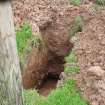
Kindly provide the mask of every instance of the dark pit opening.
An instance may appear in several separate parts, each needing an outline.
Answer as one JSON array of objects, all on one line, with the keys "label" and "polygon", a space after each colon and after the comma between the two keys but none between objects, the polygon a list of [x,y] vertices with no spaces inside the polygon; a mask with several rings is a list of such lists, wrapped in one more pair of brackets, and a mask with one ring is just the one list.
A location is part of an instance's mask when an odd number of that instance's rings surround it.
[{"label": "dark pit opening", "polygon": [[50,94],[52,90],[56,89],[57,84],[59,79],[59,74],[58,76],[48,75],[47,75],[45,79],[44,79],[42,84],[41,85],[38,89],[39,94],[44,96],[48,96]]}]

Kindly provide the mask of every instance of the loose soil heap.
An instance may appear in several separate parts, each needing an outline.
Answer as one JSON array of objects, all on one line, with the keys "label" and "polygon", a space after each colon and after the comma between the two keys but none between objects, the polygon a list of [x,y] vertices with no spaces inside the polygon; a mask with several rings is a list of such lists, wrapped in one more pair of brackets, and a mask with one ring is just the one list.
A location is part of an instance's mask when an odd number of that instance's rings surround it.
[{"label": "loose soil heap", "polygon": [[80,66],[81,70],[79,75],[77,77],[78,85],[82,91],[84,95],[91,103],[91,105],[105,105],[105,10],[104,10],[97,12],[93,11],[90,7],[86,12],[82,14],[84,20],[84,24],[83,31],[77,34],[76,37],[75,45],[74,46],[75,52],[77,56],[77,61]]},{"label": "loose soil heap", "polygon": [[39,27],[44,27],[42,26],[50,22],[51,20],[52,22],[52,12],[53,8],[55,11],[56,7],[58,10],[58,7],[60,11],[61,8],[65,8],[68,4],[69,6],[68,0],[13,0],[12,3],[14,14],[14,18],[15,24],[17,27],[21,25],[25,22],[30,22],[28,23],[32,26],[33,32],[34,33],[36,34],[36,32],[39,33]]}]

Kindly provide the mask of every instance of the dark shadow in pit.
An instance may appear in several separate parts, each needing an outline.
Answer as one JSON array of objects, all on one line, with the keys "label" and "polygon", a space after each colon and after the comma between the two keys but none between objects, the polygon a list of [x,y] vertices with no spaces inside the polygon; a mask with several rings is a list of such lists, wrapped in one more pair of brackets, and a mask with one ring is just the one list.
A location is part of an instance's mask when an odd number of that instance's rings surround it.
[{"label": "dark shadow in pit", "polygon": [[59,79],[59,76],[54,77],[50,75],[48,75],[44,80],[42,84],[38,89],[39,94],[44,96],[48,96],[51,92],[52,90],[56,89],[57,84]]}]

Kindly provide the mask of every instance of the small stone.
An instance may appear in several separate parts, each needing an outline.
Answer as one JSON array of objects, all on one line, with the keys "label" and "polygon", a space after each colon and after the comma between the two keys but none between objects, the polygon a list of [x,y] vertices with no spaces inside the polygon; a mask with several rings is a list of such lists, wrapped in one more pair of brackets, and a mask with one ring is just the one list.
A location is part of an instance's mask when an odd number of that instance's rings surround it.
[{"label": "small stone", "polygon": [[100,77],[103,77],[105,73],[104,69],[103,71],[100,66],[93,66],[88,69],[88,74]]}]

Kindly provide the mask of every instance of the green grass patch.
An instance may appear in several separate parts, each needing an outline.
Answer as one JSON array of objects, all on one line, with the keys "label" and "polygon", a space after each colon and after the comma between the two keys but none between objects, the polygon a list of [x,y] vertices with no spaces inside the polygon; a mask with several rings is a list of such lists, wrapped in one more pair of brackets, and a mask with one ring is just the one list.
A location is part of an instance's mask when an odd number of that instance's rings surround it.
[{"label": "green grass patch", "polygon": [[67,73],[76,73],[80,71],[80,67],[76,64],[76,56],[73,50],[65,59],[67,63],[65,67],[65,70],[63,70]]},{"label": "green grass patch", "polygon": [[76,65],[77,66],[68,66],[65,68],[65,72],[68,73],[74,73],[72,72],[77,73],[80,71],[80,67]]},{"label": "green grass patch", "polygon": [[[76,56],[73,50],[65,59],[67,64],[68,64],[70,65],[66,66],[64,71],[67,73],[71,73],[75,72],[76,73],[80,71],[80,67],[76,64]],[[76,36],[75,35],[76,33],[81,32],[82,32],[83,24],[83,20],[81,16],[77,16],[75,19],[75,21],[73,25],[70,30],[69,35],[70,33],[70,37]]]},{"label": "green grass patch", "polygon": [[41,105],[41,101],[42,102],[45,100],[44,97],[39,95],[36,90],[24,90],[23,94],[24,96],[24,105]]},{"label": "green grass patch", "polygon": [[33,91],[29,92],[25,92],[25,98],[27,101],[28,102],[24,105],[88,105],[86,101],[82,98],[80,92],[76,89],[76,85],[74,80],[67,80],[62,87],[60,87],[53,91],[51,93],[47,98],[42,98],[44,97],[37,95],[39,94]]},{"label": "green grass patch", "polygon": [[76,63],[76,56],[74,51],[73,51],[71,52],[70,53],[67,57],[65,57],[66,62],[69,63]]},{"label": "green grass patch", "polygon": [[92,8],[95,12],[99,12],[103,9],[105,9],[105,0],[95,0],[92,6]]},{"label": "green grass patch", "polygon": [[81,0],[69,0],[71,5],[78,6],[81,4]]},{"label": "green grass patch", "polygon": [[69,31],[71,38],[73,35],[74,37],[77,32],[81,32],[82,30],[83,24],[83,20],[81,16],[77,16],[75,19],[75,21],[73,25],[70,30],[70,33]]},{"label": "green grass patch", "polygon": [[20,28],[22,29],[17,30],[16,35],[17,48],[18,48],[19,55],[22,55],[24,52],[27,44],[30,39],[31,39],[32,35],[32,31],[30,26],[28,25],[30,24],[25,24]]},{"label": "green grass patch", "polygon": [[29,51],[30,49],[31,51],[31,46],[29,46],[30,42],[32,38],[32,31],[30,25],[27,23],[26,23],[18,30],[16,30],[16,39],[18,52],[20,61],[20,63],[21,69],[22,71],[25,66],[26,62],[25,57],[27,47]]},{"label": "green grass patch", "polygon": [[105,6],[105,0],[95,0],[95,4],[102,6]]},{"label": "green grass patch", "polygon": [[26,64],[26,58],[27,54],[31,51],[32,47],[37,47],[41,45],[42,43],[40,42],[42,42],[38,36],[36,35],[37,36],[33,35],[35,36],[32,35],[32,30],[29,24],[25,23],[20,29],[16,31],[16,39],[18,52],[20,60],[20,65],[22,70],[23,70]]}]

